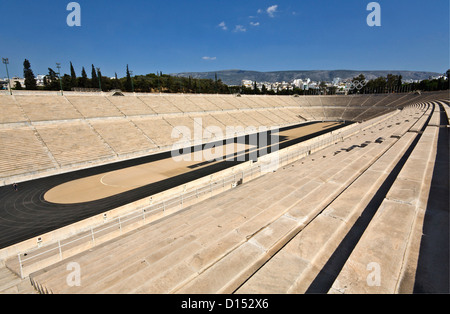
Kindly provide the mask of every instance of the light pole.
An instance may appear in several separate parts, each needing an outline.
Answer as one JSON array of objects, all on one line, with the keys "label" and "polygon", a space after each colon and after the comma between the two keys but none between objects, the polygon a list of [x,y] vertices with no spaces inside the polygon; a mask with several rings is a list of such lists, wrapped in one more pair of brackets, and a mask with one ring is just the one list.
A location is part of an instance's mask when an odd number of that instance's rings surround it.
[{"label": "light pole", "polygon": [[99,67],[95,68],[97,69],[97,74],[99,82],[99,86],[100,92],[102,92],[101,81],[101,74],[100,69]]},{"label": "light pole", "polygon": [[2,61],[5,65],[8,79],[8,83],[10,95],[12,95],[11,81],[10,81],[8,69],[7,65],[9,64],[9,59],[7,58],[2,58]]},{"label": "light pole", "polygon": [[60,71],[61,65],[60,63],[56,63],[56,67],[58,68],[58,74],[57,72],[60,84],[61,94],[62,95],[63,95],[62,80],[61,82]]}]

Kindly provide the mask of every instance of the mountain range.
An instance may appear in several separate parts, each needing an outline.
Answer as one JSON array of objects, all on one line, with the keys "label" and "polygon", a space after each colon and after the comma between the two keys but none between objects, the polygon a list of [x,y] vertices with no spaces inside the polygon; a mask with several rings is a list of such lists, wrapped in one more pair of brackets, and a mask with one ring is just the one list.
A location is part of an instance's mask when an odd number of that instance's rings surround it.
[{"label": "mountain range", "polygon": [[369,80],[379,77],[385,77],[389,74],[398,75],[402,75],[403,80],[422,80],[430,78],[430,77],[442,75],[442,73],[418,71],[400,71],[396,70],[388,71],[376,71],[340,70],[320,70],[298,71],[283,71],[263,72],[243,70],[239,70],[228,70],[205,72],[193,72],[173,73],[169,75],[184,77],[190,77],[200,79],[215,79],[215,75],[227,85],[241,85],[242,80],[250,80],[260,82],[280,82],[284,81],[289,82],[295,79],[304,79],[309,78],[313,81],[325,81],[330,82],[337,78],[344,80],[353,78],[362,74]]}]

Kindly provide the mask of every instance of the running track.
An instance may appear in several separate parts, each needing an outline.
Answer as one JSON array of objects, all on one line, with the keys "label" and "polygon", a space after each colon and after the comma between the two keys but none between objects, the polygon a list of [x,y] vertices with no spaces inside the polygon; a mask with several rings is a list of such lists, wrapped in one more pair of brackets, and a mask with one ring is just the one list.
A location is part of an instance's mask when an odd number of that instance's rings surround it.
[{"label": "running track", "polygon": [[[224,161],[161,181],[103,199],[90,202],[64,205],[47,202],[44,198],[44,194],[52,188],[63,183],[73,180],[154,161],[170,157],[170,151],[159,154],[67,173],[20,183],[18,192],[14,191],[12,185],[0,187],[0,249],[60,228],[149,196],[236,165],[244,161]],[[281,149],[345,126],[341,125],[326,130],[285,142],[280,136],[279,148]],[[281,129],[281,131],[299,126],[295,126]]]}]

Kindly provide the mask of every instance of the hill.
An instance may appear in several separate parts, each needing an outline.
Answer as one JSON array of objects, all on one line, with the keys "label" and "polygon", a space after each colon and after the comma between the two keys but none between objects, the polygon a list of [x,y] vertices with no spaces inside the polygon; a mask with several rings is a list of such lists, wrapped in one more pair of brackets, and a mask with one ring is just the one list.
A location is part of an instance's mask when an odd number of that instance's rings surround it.
[{"label": "hill", "polygon": [[331,82],[334,78],[350,79],[359,75],[362,74],[368,79],[374,79],[378,77],[385,77],[389,74],[402,75],[403,80],[422,80],[427,79],[431,76],[437,76],[441,74],[434,72],[412,71],[368,71],[346,70],[322,70],[300,71],[284,71],[264,72],[241,70],[221,70],[223,71],[209,72],[191,72],[175,73],[169,74],[174,76],[189,77],[189,76],[200,79],[214,79],[216,72],[218,78],[228,85],[241,85],[241,81],[245,79],[254,81],[265,82],[280,82],[284,81],[288,82],[297,79],[304,79],[309,78],[314,81],[327,81]]}]

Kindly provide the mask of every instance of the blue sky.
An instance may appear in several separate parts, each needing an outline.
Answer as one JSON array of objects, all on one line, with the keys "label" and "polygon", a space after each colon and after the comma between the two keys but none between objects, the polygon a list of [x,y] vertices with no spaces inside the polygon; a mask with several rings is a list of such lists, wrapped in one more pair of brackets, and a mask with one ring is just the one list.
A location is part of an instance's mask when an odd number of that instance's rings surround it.
[{"label": "blue sky", "polygon": [[[449,67],[449,0],[389,0],[377,1],[381,7],[381,27],[369,27],[366,22],[368,0],[270,0],[167,0],[163,1],[141,0],[124,1],[106,0],[79,0],[81,11],[81,27],[69,27],[66,22],[69,12],[65,9],[70,0],[0,0],[1,15],[0,22],[0,57],[9,57],[10,76],[23,76],[23,59],[28,58],[35,74],[48,74],[48,67],[55,68],[55,62],[61,62],[63,73],[69,73],[69,61],[73,63],[78,76],[83,65],[90,76],[91,63],[101,68],[103,75],[113,76],[116,71],[119,77],[125,76],[126,64],[137,74],[154,73],[158,71],[165,73],[192,71],[214,71],[230,69],[265,71],[290,70],[405,70],[445,72]],[[6,76],[5,68],[1,64],[0,77]]]}]

